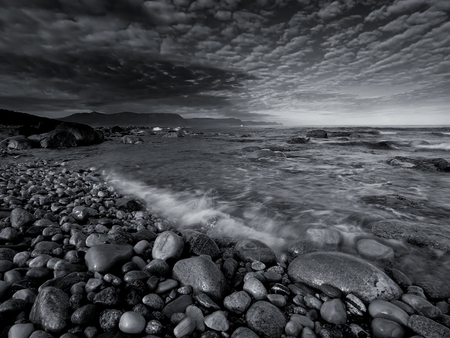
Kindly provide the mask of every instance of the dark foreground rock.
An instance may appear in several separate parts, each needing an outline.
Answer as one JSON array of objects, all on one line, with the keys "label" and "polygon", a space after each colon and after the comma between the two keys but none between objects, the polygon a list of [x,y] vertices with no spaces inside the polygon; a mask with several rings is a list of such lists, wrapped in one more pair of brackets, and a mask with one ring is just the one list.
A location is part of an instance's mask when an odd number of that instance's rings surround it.
[{"label": "dark foreground rock", "polygon": [[312,130],[307,132],[306,137],[319,138],[328,138],[327,132],[324,130]]},{"label": "dark foreground rock", "polygon": [[250,328],[258,334],[263,337],[271,338],[272,337],[280,337],[284,331],[285,326],[287,321],[285,316],[277,307],[270,303],[265,301],[258,301],[251,306],[247,312],[246,316],[246,320]]},{"label": "dark foreground rock", "polygon": [[352,293],[356,295],[364,301],[369,302],[376,299],[383,299],[387,300],[396,299],[401,296],[402,291],[398,285],[393,281],[382,271],[373,265],[363,260],[347,254],[336,252],[316,252],[303,255],[295,259],[289,266],[288,273],[290,278],[294,281],[301,282],[313,287],[317,288],[324,283],[329,284],[337,288],[344,293]]}]

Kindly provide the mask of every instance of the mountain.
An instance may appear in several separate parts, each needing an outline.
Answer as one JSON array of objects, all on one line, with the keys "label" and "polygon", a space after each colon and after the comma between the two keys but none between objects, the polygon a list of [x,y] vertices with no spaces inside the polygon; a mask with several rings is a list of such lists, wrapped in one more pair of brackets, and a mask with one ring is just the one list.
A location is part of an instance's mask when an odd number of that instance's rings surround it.
[{"label": "mountain", "polygon": [[4,109],[0,109],[0,125],[11,126],[36,126],[40,124],[47,123],[51,124],[56,123],[57,124],[61,122],[47,118],[29,114]]},{"label": "mountain", "polygon": [[113,114],[106,114],[95,112],[89,113],[79,113],[68,116],[59,120],[66,122],[74,122],[86,124],[94,127],[97,126],[137,126],[141,125],[164,126],[179,126],[185,124],[185,121],[180,115],[168,113],[169,114],[161,113],[142,114],[129,112],[124,112]]},{"label": "mountain", "polygon": [[199,128],[204,127],[225,127],[245,125],[280,125],[279,123],[263,122],[258,122],[248,121],[244,122],[239,119],[233,118],[213,119],[215,118],[196,118],[186,119],[177,114],[169,113],[148,113],[148,114],[128,112],[124,112],[112,114],[106,114],[95,112],[89,113],[77,113],[64,118],[58,119],[67,122],[74,122],[86,124],[94,127],[99,126],[169,126],[173,127],[177,126],[184,127],[195,127]]}]

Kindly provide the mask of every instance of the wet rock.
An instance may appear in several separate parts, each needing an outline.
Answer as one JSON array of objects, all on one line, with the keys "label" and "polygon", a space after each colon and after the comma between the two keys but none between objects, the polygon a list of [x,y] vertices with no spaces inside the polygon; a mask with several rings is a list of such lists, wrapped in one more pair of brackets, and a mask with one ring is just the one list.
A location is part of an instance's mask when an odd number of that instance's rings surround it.
[{"label": "wet rock", "polygon": [[159,277],[163,277],[167,276],[170,272],[171,268],[170,267],[164,260],[160,259],[154,259],[143,268],[144,271],[146,271],[152,275],[158,276]]},{"label": "wet rock", "polygon": [[216,311],[211,314],[205,317],[204,322],[206,326],[216,331],[226,331],[229,329],[230,325],[226,317],[225,312],[221,311]]},{"label": "wet rock", "polygon": [[224,307],[230,311],[239,314],[245,313],[246,309],[247,310],[251,303],[251,299],[249,295],[244,291],[237,291],[225,297],[224,302]]},{"label": "wet rock", "polygon": [[173,334],[174,332],[175,337],[179,338],[183,337],[188,336],[192,333],[193,333],[196,328],[196,325],[193,319],[192,319],[188,316],[181,320],[174,329]]},{"label": "wet rock", "polygon": [[445,251],[450,251],[450,229],[447,227],[435,224],[431,226],[427,224],[416,223],[400,220],[386,220],[375,223],[370,230],[376,236],[389,239],[396,239],[403,240],[413,245],[424,246]]},{"label": "wet rock", "polygon": [[400,324],[404,326],[407,326],[409,315],[404,311],[402,309],[391,303],[383,300],[375,300],[370,303],[368,310],[370,315],[374,318],[383,318],[391,320]]},{"label": "wet rock", "polygon": [[100,326],[104,332],[110,331],[118,327],[120,319],[123,313],[123,312],[117,309],[106,309],[100,313],[99,320]]},{"label": "wet rock", "polygon": [[449,162],[442,158],[412,158],[397,156],[392,159],[388,160],[388,163],[392,165],[397,165],[404,166],[401,164],[410,164],[412,168],[421,170],[425,171],[438,172],[450,172],[450,162]]},{"label": "wet rock", "polygon": [[158,236],[155,241],[153,246],[152,253],[153,259],[160,259],[165,260],[172,259],[176,259],[180,258],[184,248],[184,243],[183,238],[177,235],[171,231],[165,231]]},{"label": "wet rock", "polygon": [[262,301],[258,301],[252,305],[249,309],[246,314],[246,320],[249,327],[251,329],[262,337],[279,337],[283,334],[286,323],[286,319],[284,315],[277,307],[272,304],[268,302]]},{"label": "wet rock", "polygon": [[439,318],[442,314],[438,307],[435,306],[422,297],[417,295],[409,294],[404,294],[401,298],[402,301],[410,306],[419,314],[432,319]]},{"label": "wet rock", "polygon": [[128,311],[128,312],[123,313],[120,319],[119,324],[119,328],[122,332],[132,334],[138,334],[144,331],[146,325],[146,321],[144,317],[140,314],[132,311]]},{"label": "wet rock", "polygon": [[121,198],[116,201],[116,205],[117,209],[129,212],[138,211],[145,209],[141,202],[133,198],[129,197],[123,197],[125,198]]},{"label": "wet rock", "polygon": [[29,338],[29,337],[35,330],[35,328],[33,324],[29,323],[26,323],[22,324],[16,324],[12,326],[9,330],[8,334],[8,338]]},{"label": "wet rock", "polygon": [[174,265],[172,273],[174,279],[178,281],[183,285],[191,285],[194,291],[197,292],[201,291],[216,299],[222,299],[228,289],[228,285],[224,276],[218,267],[210,260],[200,256],[181,260]]},{"label": "wet rock", "polygon": [[309,228],[306,232],[306,236],[307,240],[313,243],[317,247],[321,247],[327,249],[333,249],[337,247],[341,241],[341,237],[340,233],[336,230],[328,228],[317,228]]},{"label": "wet rock", "polygon": [[430,319],[420,315],[411,315],[408,322],[408,327],[416,333],[421,335],[427,338],[450,338],[450,329]]},{"label": "wet rock", "polygon": [[214,240],[213,240],[207,235],[197,231],[191,230],[187,230],[182,232],[189,252],[195,255],[209,255],[213,259],[217,259],[220,255],[220,251],[217,245]]},{"label": "wet rock", "polygon": [[52,148],[50,149],[64,148],[77,147],[77,141],[74,135],[68,131],[62,130],[54,130],[47,133],[40,135],[40,146],[43,148]]},{"label": "wet rock", "polygon": [[306,137],[319,138],[328,138],[327,132],[324,130],[312,130],[307,132]]},{"label": "wet rock", "polygon": [[71,321],[73,324],[80,325],[86,325],[93,321],[96,317],[98,313],[98,309],[95,305],[91,304],[87,304],[77,309],[72,313],[71,317]]},{"label": "wet rock", "polygon": [[334,252],[316,252],[297,257],[289,266],[288,271],[289,276],[293,281],[304,283],[315,288],[319,288],[321,284],[326,283],[335,287],[345,293],[353,293],[364,301],[370,302],[375,299],[383,299],[388,300],[401,297],[402,292],[398,285],[394,282],[382,271],[373,265],[363,260],[344,253]]},{"label": "wet rock", "polygon": [[201,310],[201,309],[194,305],[191,305],[186,308],[186,315],[192,319],[194,321],[196,330],[200,331],[201,332],[205,331],[204,316]]},{"label": "wet rock", "polygon": [[287,143],[292,144],[305,144],[309,142],[310,140],[310,138],[300,137],[294,137],[287,141]]},{"label": "wet rock", "polygon": [[394,338],[403,338],[404,334],[404,329],[397,323],[393,321],[387,319],[381,318],[375,318],[371,324],[372,331],[375,338],[387,338],[385,337]]},{"label": "wet rock", "polygon": [[34,219],[33,215],[27,211],[21,208],[16,208],[11,211],[10,219],[11,227],[17,229],[21,229],[22,227],[29,226],[33,223]]},{"label": "wet rock", "polygon": [[77,145],[81,146],[97,144],[103,142],[104,138],[103,134],[99,131],[98,131],[87,125],[79,123],[67,122],[62,122],[55,127],[55,130],[64,130],[69,132],[74,135],[77,141]]},{"label": "wet rock", "polygon": [[149,307],[156,310],[161,310],[163,309],[165,304],[164,301],[159,295],[155,294],[149,294],[145,296],[144,296],[142,300],[143,303]]},{"label": "wet rock", "polygon": [[252,277],[252,278],[247,279],[244,284],[243,289],[245,291],[250,295],[256,300],[261,300],[267,297],[267,291],[264,285],[257,279]]},{"label": "wet rock", "polygon": [[364,257],[374,259],[392,259],[395,253],[393,249],[373,239],[359,239],[356,245],[359,254]]},{"label": "wet rock", "polygon": [[184,313],[186,309],[188,306],[193,304],[193,300],[191,296],[189,295],[182,295],[166,305],[162,311],[162,312],[165,316],[169,318],[175,313],[179,312]]},{"label": "wet rock", "polygon": [[114,306],[118,304],[120,300],[119,295],[117,291],[114,287],[107,287],[95,295],[94,300],[93,298],[93,303],[105,306]]},{"label": "wet rock", "polygon": [[0,240],[11,242],[15,241],[18,237],[19,236],[19,232],[15,229],[11,227],[6,227],[0,231]]},{"label": "wet rock", "polygon": [[320,314],[323,319],[329,323],[336,324],[336,325],[345,324],[347,320],[346,308],[343,302],[339,299],[334,299],[332,300],[325,301],[320,309]]},{"label": "wet rock", "polygon": [[69,322],[69,298],[66,293],[59,289],[54,287],[45,287],[40,291],[32,308],[29,317],[30,321],[48,332],[59,333],[66,327]]},{"label": "wet rock", "polygon": [[34,147],[34,143],[31,140],[26,137],[22,135],[19,135],[15,136],[9,137],[0,141],[0,148],[5,148],[13,150],[21,150],[30,149]]},{"label": "wet rock", "polygon": [[90,271],[105,273],[109,271],[113,267],[123,263],[131,259],[133,255],[133,246],[126,244],[105,244],[92,247],[88,250],[85,256],[85,261],[87,266]]},{"label": "wet rock", "polygon": [[224,263],[222,267],[222,270],[227,279],[232,279],[235,275],[239,264],[235,259],[231,258],[227,258]]},{"label": "wet rock", "polygon": [[25,309],[27,305],[27,301],[20,299],[16,299],[12,298],[7,300],[0,304],[0,314],[3,314],[13,312],[17,312],[21,311]]},{"label": "wet rock", "polygon": [[247,262],[251,262],[257,260],[262,262],[267,265],[272,265],[276,263],[276,255],[270,247],[263,243],[257,240],[249,239],[245,239],[240,241],[235,245],[234,250],[235,253],[240,260]]},{"label": "wet rock", "polygon": [[240,327],[236,329],[231,336],[231,338],[259,338],[257,334],[248,328],[246,327]]}]

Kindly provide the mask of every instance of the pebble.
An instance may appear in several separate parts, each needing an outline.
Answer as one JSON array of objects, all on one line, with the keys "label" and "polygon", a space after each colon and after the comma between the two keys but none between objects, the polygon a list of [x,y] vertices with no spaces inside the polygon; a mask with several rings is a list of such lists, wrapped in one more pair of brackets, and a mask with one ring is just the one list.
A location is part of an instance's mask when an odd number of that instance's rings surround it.
[{"label": "pebble", "polygon": [[173,279],[168,279],[164,281],[159,283],[156,288],[155,291],[155,293],[160,294],[162,294],[174,289],[178,286],[178,281],[177,281]]},{"label": "pebble", "polygon": [[160,277],[165,277],[170,273],[171,269],[171,268],[164,260],[160,259],[154,259],[143,268],[144,271],[146,271],[152,275],[154,275]]},{"label": "pebble", "polygon": [[267,265],[274,265],[276,262],[276,256],[272,249],[268,246],[262,242],[257,240],[251,239],[243,239],[236,244],[234,248],[234,252],[240,260],[247,262],[251,262],[257,260]]},{"label": "pebble", "polygon": [[150,320],[147,324],[145,330],[146,333],[152,335],[160,334],[163,328],[162,324],[157,320]]},{"label": "pebble", "polygon": [[205,331],[205,330],[204,316],[200,308],[194,305],[191,305],[186,308],[186,315],[192,319],[195,323],[195,329],[201,332]]},{"label": "pebble", "polygon": [[21,208],[16,208],[11,211],[10,218],[10,222],[12,227],[16,229],[21,229],[22,227],[29,226],[33,223],[34,219],[33,215],[27,211]]},{"label": "pebble", "polygon": [[375,318],[371,324],[372,331],[375,338],[402,338],[404,335],[404,329],[397,323],[393,321],[383,318]]},{"label": "pebble", "polygon": [[290,318],[291,321],[293,321],[299,325],[300,325],[303,327],[310,327],[308,328],[314,329],[314,321],[307,317],[303,315],[296,314],[292,314]]},{"label": "pebble", "polygon": [[283,308],[286,304],[287,303],[286,299],[283,295],[277,294],[269,294],[268,293],[267,298],[271,303],[280,308]]},{"label": "pebble", "polygon": [[171,231],[165,231],[158,235],[154,242],[152,250],[152,255],[153,259],[161,259],[166,261],[169,259],[176,259],[180,258],[184,248],[184,242],[183,238]]},{"label": "pebble", "polygon": [[311,295],[307,294],[309,295],[305,295],[304,298],[305,305],[309,308],[313,309],[320,310],[322,305],[322,301],[315,297],[316,296]]},{"label": "pebble", "polygon": [[191,230],[186,230],[182,232],[189,252],[195,255],[208,255],[213,259],[217,259],[220,255],[220,250],[217,245],[215,241],[205,234],[197,231]]},{"label": "pebble", "polygon": [[251,303],[251,298],[247,292],[243,291],[237,291],[225,297],[224,302],[224,307],[230,311],[239,314],[243,314],[247,310]]},{"label": "pebble", "polygon": [[31,334],[35,331],[35,326],[31,323],[25,323],[21,324],[15,324],[9,329],[8,334],[8,338],[29,338]]},{"label": "pebble", "polygon": [[228,289],[228,284],[222,272],[212,261],[201,256],[195,257],[180,260],[173,266],[172,277],[181,283],[181,285],[191,285],[195,292],[203,292],[215,299],[223,299]]},{"label": "pebble", "polygon": [[31,310],[29,318],[32,323],[43,328],[45,331],[53,333],[59,333],[66,327],[69,322],[69,298],[65,292],[58,288],[50,286],[51,287],[46,287],[39,291],[38,295]]},{"label": "pebble", "polygon": [[153,309],[157,310],[161,310],[163,309],[165,304],[164,301],[159,295],[155,294],[149,294],[145,296],[144,296],[142,300],[143,304],[144,304]]},{"label": "pebble", "polygon": [[391,270],[392,277],[393,279],[401,288],[406,289],[413,284],[412,283],[411,281],[404,273],[397,269],[393,268]]},{"label": "pebble", "polygon": [[394,250],[390,247],[379,242],[379,241],[372,239],[368,239],[364,238],[366,239],[361,239],[356,243],[356,247],[359,254],[364,257],[371,259],[392,259],[395,254]]},{"label": "pebble", "polygon": [[101,291],[96,294],[95,295],[93,299],[93,303],[96,304],[104,306],[114,306],[118,304],[120,300],[119,295],[115,287],[107,287]]},{"label": "pebble", "polygon": [[410,306],[419,314],[432,319],[439,318],[442,314],[438,307],[433,305],[425,299],[423,297],[411,294],[404,294],[401,298],[402,301]]},{"label": "pebble", "polygon": [[98,309],[95,305],[91,304],[87,304],[77,309],[72,313],[71,317],[71,321],[73,324],[80,325],[86,325],[91,322],[95,320],[98,314]]},{"label": "pebble", "polygon": [[193,304],[193,298],[189,295],[181,295],[181,296],[168,303],[163,309],[162,312],[165,316],[170,318],[174,313],[179,312],[184,313],[186,309],[188,306]]},{"label": "pebble", "polygon": [[119,328],[122,332],[132,334],[138,334],[144,331],[144,330],[146,326],[146,321],[144,317],[140,314],[132,311],[128,311],[124,313],[123,313],[119,321]]},{"label": "pebble", "polygon": [[205,317],[204,322],[206,326],[216,331],[226,331],[229,329],[230,325],[227,318],[226,317],[225,312],[221,311],[216,311],[211,314]]},{"label": "pebble", "polygon": [[264,337],[280,337],[284,331],[285,326],[287,322],[286,318],[284,315],[277,307],[270,303],[265,301],[257,301],[251,305],[247,312],[245,317],[249,328]]},{"label": "pebble", "polygon": [[103,331],[107,332],[112,330],[118,327],[120,319],[123,313],[123,312],[117,309],[106,309],[100,313],[99,320],[100,327],[101,327]]},{"label": "pebble", "polygon": [[246,327],[240,327],[236,329],[231,336],[231,338],[259,338],[257,334],[253,331],[250,329]]},{"label": "pebble", "polygon": [[416,333],[421,335],[427,338],[450,338],[450,328],[444,326],[438,323],[433,320],[423,316],[419,315],[411,315],[408,322],[408,327]]},{"label": "pebble", "polygon": [[374,318],[383,318],[391,320],[400,324],[404,326],[407,326],[409,315],[404,311],[400,308],[393,304],[393,303],[382,300],[375,300],[370,303],[368,310],[370,315]]},{"label": "pebble", "polygon": [[329,284],[328,284],[325,283],[320,285],[320,290],[326,295],[331,298],[339,298],[341,297],[341,293],[339,289],[336,288]]},{"label": "pebble", "polygon": [[192,333],[193,333],[196,328],[196,324],[194,320],[191,317],[187,316],[177,324],[173,331],[175,337],[179,338],[183,337],[188,336]]},{"label": "pebble", "polygon": [[346,308],[341,299],[336,298],[331,300],[325,301],[320,309],[320,314],[323,319],[329,323],[338,325],[347,323],[347,319]]},{"label": "pebble", "polygon": [[133,255],[133,246],[126,244],[105,244],[92,247],[86,252],[85,259],[86,266],[88,267],[89,271],[96,272],[105,273],[109,272],[110,269],[131,259]]},{"label": "pebble", "polygon": [[258,279],[254,278],[250,278],[245,281],[245,282],[243,286],[243,290],[246,292],[256,300],[260,300],[265,299],[268,293],[264,285]]},{"label": "pebble", "polygon": [[302,331],[300,338],[315,338],[317,337],[313,330],[314,329],[308,328],[310,327],[305,327]]},{"label": "pebble", "polygon": [[264,269],[266,269],[266,265],[263,263],[257,260],[254,260],[251,264],[251,268],[256,271],[266,270]]}]

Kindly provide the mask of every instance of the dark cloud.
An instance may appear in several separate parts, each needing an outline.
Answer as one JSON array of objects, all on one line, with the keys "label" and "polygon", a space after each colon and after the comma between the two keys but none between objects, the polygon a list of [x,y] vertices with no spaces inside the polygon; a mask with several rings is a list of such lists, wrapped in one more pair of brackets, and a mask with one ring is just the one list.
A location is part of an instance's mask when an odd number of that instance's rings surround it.
[{"label": "dark cloud", "polygon": [[115,111],[122,110],[179,112],[192,116],[222,116],[264,118],[268,116],[310,120],[312,115],[329,117],[331,113],[354,114],[376,114],[376,110],[404,112],[436,102],[436,112],[450,102],[448,97],[450,64],[450,2],[437,0],[320,0],[69,0],[0,0],[0,99],[8,108],[26,111],[75,111],[84,110]]}]

